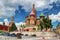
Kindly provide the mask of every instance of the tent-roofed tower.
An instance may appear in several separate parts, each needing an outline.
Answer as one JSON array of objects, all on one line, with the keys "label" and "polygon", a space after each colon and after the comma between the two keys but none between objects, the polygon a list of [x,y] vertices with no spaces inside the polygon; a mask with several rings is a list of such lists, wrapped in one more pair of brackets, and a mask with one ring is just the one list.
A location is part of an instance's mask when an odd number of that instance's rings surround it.
[{"label": "tent-roofed tower", "polygon": [[34,5],[35,6],[33,3],[31,14],[30,12],[30,25],[35,25],[36,21],[36,13]]},{"label": "tent-roofed tower", "polygon": [[12,16],[11,19],[12,22],[14,22],[14,16]]},{"label": "tent-roofed tower", "polygon": [[10,28],[14,22],[14,16],[11,16],[11,22],[10,20],[8,27],[9,25],[8,29],[8,32],[10,32]]}]

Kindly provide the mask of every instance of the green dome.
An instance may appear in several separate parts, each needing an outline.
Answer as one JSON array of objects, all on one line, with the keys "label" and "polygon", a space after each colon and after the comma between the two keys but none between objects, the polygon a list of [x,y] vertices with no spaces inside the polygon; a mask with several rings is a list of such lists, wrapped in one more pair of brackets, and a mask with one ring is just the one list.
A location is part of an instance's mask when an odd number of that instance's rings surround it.
[{"label": "green dome", "polygon": [[41,12],[40,16],[44,16],[43,12],[42,14]]}]

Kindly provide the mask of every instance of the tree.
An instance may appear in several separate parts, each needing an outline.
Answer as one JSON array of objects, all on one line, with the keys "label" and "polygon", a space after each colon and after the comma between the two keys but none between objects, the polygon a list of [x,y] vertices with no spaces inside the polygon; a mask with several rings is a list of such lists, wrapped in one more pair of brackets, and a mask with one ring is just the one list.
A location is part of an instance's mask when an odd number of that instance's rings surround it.
[{"label": "tree", "polygon": [[43,22],[40,22],[41,30],[42,31],[45,27],[47,31],[48,28],[52,28],[52,24],[50,19],[45,18],[44,17]]},{"label": "tree", "polygon": [[14,31],[18,29],[17,28],[15,24],[14,22],[10,28],[10,31]]},{"label": "tree", "polygon": [[44,24],[46,29],[51,28],[52,28],[52,25],[51,20],[47,19],[44,19]]}]

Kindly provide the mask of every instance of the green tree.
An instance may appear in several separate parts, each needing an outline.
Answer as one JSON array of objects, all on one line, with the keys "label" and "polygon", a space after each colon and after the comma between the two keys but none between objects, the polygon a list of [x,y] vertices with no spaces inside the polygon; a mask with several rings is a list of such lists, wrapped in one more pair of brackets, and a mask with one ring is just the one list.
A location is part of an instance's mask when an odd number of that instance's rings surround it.
[{"label": "green tree", "polygon": [[46,18],[42,20],[44,21],[42,22],[40,22],[41,30],[42,31],[45,27],[47,31],[48,28],[52,28],[52,25],[51,20],[50,20]]},{"label": "green tree", "polygon": [[51,28],[52,28],[52,25],[51,20],[50,20],[46,18],[45,20],[44,18],[44,24],[46,29]]},{"label": "green tree", "polygon": [[10,28],[10,31],[14,31],[18,29],[17,28],[15,24],[14,22]]}]

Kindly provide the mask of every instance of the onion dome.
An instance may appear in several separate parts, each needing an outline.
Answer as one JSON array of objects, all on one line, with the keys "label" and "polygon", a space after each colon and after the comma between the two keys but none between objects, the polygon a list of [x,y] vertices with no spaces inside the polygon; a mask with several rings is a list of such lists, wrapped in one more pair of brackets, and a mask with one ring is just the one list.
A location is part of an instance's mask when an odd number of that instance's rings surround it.
[{"label": "onion dome", "polygon": [[45,15],[42,13],[41,12],[40,17]]}]

